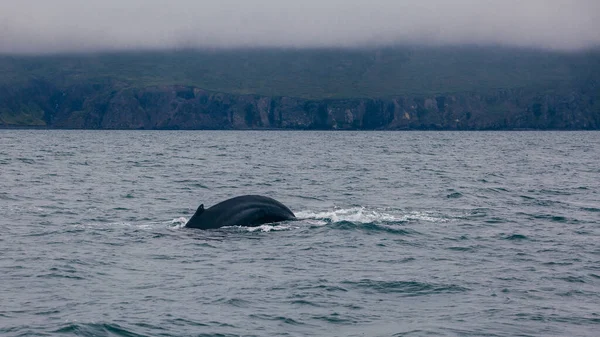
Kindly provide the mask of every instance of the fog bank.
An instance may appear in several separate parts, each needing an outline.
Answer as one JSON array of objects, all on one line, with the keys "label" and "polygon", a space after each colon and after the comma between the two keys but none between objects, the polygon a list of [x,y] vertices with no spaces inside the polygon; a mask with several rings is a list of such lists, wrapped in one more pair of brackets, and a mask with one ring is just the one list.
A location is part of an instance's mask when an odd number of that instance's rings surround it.
[{"label": "fog bank", "polygon": [[443,45],[474,44],[520,46],[570,50],[600,45],[600,0],[419,0],[310,0],[296,1],[274,0],[222,0],[218,1],[192,0],[22,0],[18,1],[6,0],[0,3],[0,53],[36,53],[133,49],[146,48],[157,49],[183,47],[346,47],[370,45],[414,44]]}]

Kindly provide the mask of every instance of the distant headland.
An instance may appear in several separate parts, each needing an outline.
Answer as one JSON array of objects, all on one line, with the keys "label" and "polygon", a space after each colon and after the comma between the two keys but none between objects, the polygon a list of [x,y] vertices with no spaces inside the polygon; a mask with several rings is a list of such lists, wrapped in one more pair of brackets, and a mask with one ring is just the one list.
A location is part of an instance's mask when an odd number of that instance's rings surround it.
[{"label": "distant headland", "polygon": [[0,55],[0,127],[92,129],[226,129],[411,130],[497,130],[514,129],[567,130],[600,129],[600,50],[567,52],[501,47],[405,47],[382,48],[242,49],[123,52],[34,56]]}]

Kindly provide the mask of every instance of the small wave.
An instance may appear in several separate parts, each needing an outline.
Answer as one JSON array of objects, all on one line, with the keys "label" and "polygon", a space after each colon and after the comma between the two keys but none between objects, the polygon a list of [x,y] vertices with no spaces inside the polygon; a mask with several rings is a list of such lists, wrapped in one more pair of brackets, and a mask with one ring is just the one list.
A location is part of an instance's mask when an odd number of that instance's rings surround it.
[{"label": "small wave", "polygon": [[237,298],[220,298],[212,302],[218,304],[224,304],[229,305],[234,307],[245,308],[249,307],[251,306],[251,302],[243,299]]},{"label": "small wave", "polygon": [[464,195],[463,194],[459,192],[454,192],[452,193],[447,195],[446,197],[451,199],[460,198]]},{"label": "small wave", "polygon": [[59,328],[51,333],[66,334],[72,334],[82,336],[102,336],[106,335],[111,336],[123,336],[132,337],[143,336],[136,333],[128,330],[116,324],[80,324],[72,323]]},{"label": "small wave", "polygon": [[511,235],[510,235],[503,237],[503,239],[508,240],[517,241],[524,240],[528,240],[530,239],[526,236],[521,234],[513,234]]},{"label": "small wave", "polygon": [[320,201],[324,201],[323,199],[311,196],[299,195],[295,195],[293,196],[300,199],[311,200]]},{"label": "small wave", "polygon": [[[435,332],[429,330],[414,329],[416,330],[411,330],[403,332],[396,333],[391,335],[391,337],[397,337],[418,336],[438,336],[439,334]],[[494,335],[488,335],[491,336],[496,336]]]},{"label": "small wave", "polygon": [[470,252],[475,251],[475,247],[471,247],[457,246],[451,246],[453,247],[448,247],[447,250],[449,250],[461,252]]},{"label": "small wave", "polygon": [[[176,326],[187,326],[185,325],[200,327],[207,327],[211,325],[200,322],[182,318],[177,318],[169,320],[170,323]],[[212,324],[219,326],[229,327],[233,327],[233,326],[223,323],[216,322],[212,322]]]},{"label": "small wave", "polygon": [[342,221],[333,224],[333,227],[337,229],[348,230],[360,229],[369,232],[375,232],[379,231],[402,235],[419,234],[415,230],[403,228],[397,225],[393,225],[373,223],[355,223],[347,221]]},{"label": "small wave", "polygon": [[565,277],[560,277],[556,278],[570,283],[586,283],[586,281],[584,277],[582,276],[567,276]]},{"label": "small wave", "polygon": [[291,304],[301,306],[319,307],[321,307],[322,306],[318,304],[307,300],[295,300],[291,302]]},{"label": "small wave", "polygon": [[563,292],[556,293],[556,295],[563,297],[586,297],[590,298],[598,295],[594,292],[585,291],[581,290],[574,289]]},{"label": "small wave", "polygon": [[0,200],[16,201],[19,200],[19,199],[12,196],[5,192],[0,192]]},{"label": "small wave", "polygon": [[28,158],[18,157],[20,158],[15,158],[19,161],[26,164],[34,164],[36,163],[35,160]]},{"label": "small wave", "polygon": [[262,314],[252,314],[251,313],[250,318],[257,319],[276,321],[291,325],[302,325],[305,323],[300,322],[288,317],[282,316],[274,316]]},{"label": "small wave", "polygon": [[366,279],[358,281],[347,281],[342,283],[359,288],[382,293],[402,293],[407,296],[419,296],[440,293],[455,293],[468,291],[468,288],[463,287],[451,284],[436,284],[413,281],[382,281]]},{"label": "small wave", "polygon": [[35,277],[42,278],[61,278],[77,280],[83,280],[86,278],[79,276],[70,274],[66,274],[57,272],[53,272],[51,273],[38,275]]},{"label": "small wave", "polygon": [[317,316],[313,316],[312,318],[318,320],[322,320],[328,323],[335,324],[343,324],[341,325],[348,324],[355,324],[358,322],[355,320],[350,318],[346,318],[342,317],[337,313],[334,313],[327,316],[323,316],[321,315]]},{"label": "small wave", "polygon": [[538,192],[541,194],[549,195],[553,195],[566,196],[571,195],[574,193],[564,190],[557,190],[547,189],[543,189]]}]

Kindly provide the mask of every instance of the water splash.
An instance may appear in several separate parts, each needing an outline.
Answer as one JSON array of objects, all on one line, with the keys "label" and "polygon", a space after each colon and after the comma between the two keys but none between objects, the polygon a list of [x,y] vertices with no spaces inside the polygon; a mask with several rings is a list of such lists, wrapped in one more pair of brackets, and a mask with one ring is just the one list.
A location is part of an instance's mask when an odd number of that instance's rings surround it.
[{"label": "water splash", "polygon": [[[237,226],[226,226],[221,228],[226,229],[233,229],[243,231],[253,232],[257,231],[266,232],[275,231],[288,230],[296,227],[291,226],[283,224],[267,224],[255,227]],[[185,226],[188,221],[188,219],[184,217],[180,217],[172,220],[168,222],[169,228],[174,229],[180,229],[185,228]]]},{"label": "water splash", "polygon": [[447,222],[448,218],[444,218],[435,215],[422,212],[411,212],[403,214],[392,214],[385,211],[374,209],[368,209],[364,207],[354,207],[350,208],[345,208],[328,211],[316,212],[308,210],[297,212],[296,216],[304,221],[319,220],[315,225],[324,225],[329,223],[350,222],[357,224],[372,223],[403,223],[413,221],[442,222]]},{"label": "water splash", "polygon": [[272,225],[266,224],[261,226],[253,227],[249,227],[235,226],[235,228],[239,228],[245,230],[249,232],[253,232],[258,231],[262,232],[281,231],[293,229],[299,227],[295,227],[287,225]]},{"label": "water splash", "polygon": [[180,229],[185,227],[185,225],[188,221],[188,219],[184,217],[180,217],[174,219],[169,222],[169,227],[173,229]]}]

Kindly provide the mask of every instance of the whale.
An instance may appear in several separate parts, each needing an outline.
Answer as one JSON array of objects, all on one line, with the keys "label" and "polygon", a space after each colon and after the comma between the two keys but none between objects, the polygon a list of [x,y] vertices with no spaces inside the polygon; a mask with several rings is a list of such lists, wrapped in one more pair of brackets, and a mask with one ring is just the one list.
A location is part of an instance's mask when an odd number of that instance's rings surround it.
[{"label": "whale", "polygon": [[215,229],[227,226],[235,226],[256,227],[264,224],[297,220],[293,212],[287,207],[278,201],[269,197],[258,195],[243,195],[223,201],[209,208],[205,209],[203,203],[198,207],[195,213],[186,224],[185,227],[203,229]]}]

